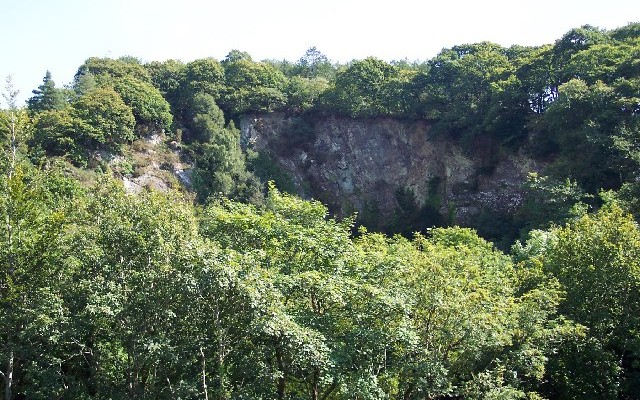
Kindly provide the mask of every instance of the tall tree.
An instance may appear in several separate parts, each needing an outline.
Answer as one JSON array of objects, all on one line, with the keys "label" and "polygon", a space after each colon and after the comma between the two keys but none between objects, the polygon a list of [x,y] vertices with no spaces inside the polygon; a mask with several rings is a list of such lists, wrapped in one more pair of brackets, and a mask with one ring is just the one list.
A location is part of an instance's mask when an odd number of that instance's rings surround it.
[{"label": "tall tree", "polygon": [[295,65],[295,70],[296,74],[306,78],[313,78],[322,77],[326,79],[332,78],[335,74],[335,70],[327,57],[314,46],[307,50],[303,56],[299,59]]},{"label": "tall tree", "polygon": [[192,133],[189,140],[196,141],[193,146],[196,156],[193,177],[194,187],[200,201],[204,202],[210,196],[227,196],[237,199],[259,201],[260,195],[260,190],[257,178],[247,170],[245,156],[240,146],[240,134],[233,124],[225,126],[224,114],[218,106],[211,95],[200,93],[193,98],[187,123]]},{"label": "tall tree", "polygon": [[135,118],[130,107],[126,105],[118,93],[110,88],[98,88],[79,98],[72,103],[72,113],[76,118],[78,125],[75,130],[75,134],[79,142],[88,149],[95,149],[102,145],[116,148],[125,142],[133,140],[134,134]]},{"label": "tall tree", "polygon": [[325,92],[324,100],[326,105],[340,113],[356,117],[367,117],[400,114],[396,111],[403,108],[401,102],[399,106],[396,101],[403,96],[398,96],[398,92],[403,92],[403,85],[411,81],[402,75],[400,68],[378,59],[370,57],[364,60],[355,61],[345,69],[337,73],[333,90]]},{"label": "tall tree", "polygon": [[5,98],[10,109],[0,115],[3,126],[0,130],[9,134],[8,147],[3,149],[7,162],[0,165],[0,231],[0,322],[3,328],[0,332],[0,373],[4,388],[4,399],[9,400],[22,397],[39,398],[58,395],[62,388],[58,379],[60,335],[66,324],[65,312],[60,295],[60,285],[65,273],[61,267],[63,251],[61,244],[65,222],[64,204],[72,204],[71,198],[64,198],[62,186],[53,171],[40,172],[31,167],[22,151],[28,117],[16,104],[17,93],[8,78]]},{"label": "tall tree", "polygon": [[113,88],[120,96],[126,105],[130,107],[137,123],[150,125],[170,132],[173,117],[170,111],[170,105],[164,98],[158,89],[149,83],[137,79],[132,77],[128,76],[114,79],[113,84]]},{"label": "tall tree", "polygon": [[587,327],[587,333],[561,348],[557,356],[552,360],[551,385],[559,398],[574,399],[606,399],[635,398],[640,391],[640,370],[637,363],[640,346],[640,299],[637,294],[640,289],[640,231],[634,220],[615,205],[611,205],[600,210],[598,214],[585,216],[565,227],[552,230],[550,239],[541,259],[545,271],[557,278],[565,295],[559,310],[567,317]]},{"label": "tall tree", "polygon": [[232,118],[247,112],[266,112],[280,110],[286,103],[286,98],[284,92],[287,80],[283,73],[271,64],[263,62],[254,62],[249,58],[244,57],[240,58],[234,57],[223,62],[226,86],[219,101],[220,106],[228,117]]},{"label": "tall tree", "polygon": [[57,88],[56,88],[50,72],[46,70],[46,74],[41,85],[36,89],[32,91],[33,95],[27,102],[28,108],[31,113],[36,113],[47,110],[57,110],[65,106],[64,92]]}]

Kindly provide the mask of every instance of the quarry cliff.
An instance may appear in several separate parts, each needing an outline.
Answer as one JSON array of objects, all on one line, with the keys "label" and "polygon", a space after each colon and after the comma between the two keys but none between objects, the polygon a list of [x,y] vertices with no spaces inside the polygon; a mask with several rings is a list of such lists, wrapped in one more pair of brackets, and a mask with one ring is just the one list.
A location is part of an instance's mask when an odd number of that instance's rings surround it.
[{"label": "quarry cliff", "polygon": [[522,185],[529,173],[541,169],[539,163],[520,152],[506,152],[489,140],[480,138],[464,141],[432,135],[426,121],[405,121],[386,118],[362,119],[334,116],[294,117],[279,113],[246,115],[240,122],[242,147],[265,153],[292,178],[297,192],[301,197],[318,199],[328,205],[331,211],[343,217],[357,212],[362,219],[374,213],[379,227],[384,228],[390,224],[393,216],[411,207],[419,209],[427,207],[438,213],[440,222],[468,225],[482,212],[513,213],[523,202]]}]

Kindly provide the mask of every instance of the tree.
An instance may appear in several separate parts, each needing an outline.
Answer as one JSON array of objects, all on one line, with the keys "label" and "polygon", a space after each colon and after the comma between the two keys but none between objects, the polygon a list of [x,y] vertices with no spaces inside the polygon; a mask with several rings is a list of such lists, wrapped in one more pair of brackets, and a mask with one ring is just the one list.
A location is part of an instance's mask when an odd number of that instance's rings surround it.
[{"label": "tree", "polygon": [[84,151],[76,141],[77,136],[76,129],[82,125],[81,121],[75,118],[71,109],[43,111],[36,116],[33,122],[33,136],[29,144],[35,149],[44,151],[47,155],[56,156],[63,156],[67,155],[73,160],[82,160]]},{"label": "tree", "polygon": [[150,124],[166,131],[170,131],[173,120],[169,104],[162,96],[158,89],[147,83],[128,76],[116,79],[113,81],[114,89],[120,96],[125,104],[129,106],[138,124]]},{"label": "tree", "polygon": [[314,46],[307,50],[303,56],[299,59],[295,65],[295,74],[304,78],[315,78],[322,77],[326,79],[330,79],[334,77],[335,71],[329,59]]},{"label": "tree", "polygon": [[64,211],[65,204],[71,204],[71,198],[57,198],[49,189],[58,189],[49,183],[49,173],[39,173],[21,162],[1,171],[0,217],[3,221],[0,231],[0,322],[3,328],[0,334],[0,355],[2,362],[0,373],[4,385],[4,398],[8,400],[21,396],[32,398],[43,398],[61,393],[63,389],[57,372],[59,368],[61,337],[68,321],[61,296],[61,283],[64,278],[62,240],[66,223]]},{"label": "tree", "polygon": [[604,31],[588,24],[581,27],[572,29],[568,32],[560,39],[555,42],[553,50],[553,66],[556,73],[556,88],[562,83],[568,81],[572,77],[564,70],[572,57],[579,52],[589,48],[589,47],[609,41],[608,37]]},{"label": "tree", "polygon": [[297,112],[304,112],[310,110],[315,107],[322,96],[330,87],[330,83],[325,78],[318,78],[310,79],[298,76],[294,76],[290,78],[287,86],[285,92],[287,99],[287,108]]},{"label": "tree", "polygon": [[518,213],[518,218],[523,219],[526,225],[524,230],[528,232],[532,229],[547,229],[553,224],[563,224],[586,213],[588,206],[584,201],[588,200],[591,196],[587,194],[573,181],[567,178],[564,182],[555,180],[547,176],[540,176],[535,173],[530,173],[524,187],[526,191],[524,203]]},{"label": "tree", "polygon": [[42,84],[35,90],[32,91],[33,95],[27,102],[27,107],[31,113],[36,113],[47,110],[55,110],[60,109],[66,105],[66,104],[62,90],[57,89],[49,71],[47,71]]},{"label": "tree", "polygon": [[92,74],[99,83],[104,83],[103,80],[108,80],[114,78],[121,78],[127,76],[135,78],[144,82],[151,83],[151,78],[148,71],[138,62],[130,62],[127,58],[117,60],[106,58],[91,57],[84,62],[78,69],[74,77],[74,83],[77,83],[83,75],[88,73]]},{"label": "tree", "polygon": [[176,60],[166,60],[168,61],[160,62],[154,61],[145,65],[145,68],[149,71],[153,85],[159,90],[173,108],[177,110],[180,99],[180,91],[184,72],[185,74],[186,65],[180,61]]},{"label": "tree", "polygon": [[232,49],[226,56],[222,63],[225,68],[230,64],[241,61],[246,61],[253,62],[251,55],[247,52],[241,51],[236,49]]},{"label": "tree", "polygon": [[190,108],[188,125],[192,133],[188,140],[198,141],[192,145],[197,156],[195,163],[193,180],[199,201],[203,202],[213,195],[218,196],[222,195],[245,200],[259,201],[260,195],[259,183],[256,177],[246,169],[245,156],[240,146],[240,138],[239,131],[232,124],[226,127],[223,114],[211,95],[201,93],[195,96]]},{"label": "tree", "polygon": [[212,140],[224,130],[225,120],[223,112],[217,105],[213,96],[205,93],[198,93],[192,99],[188,111],[186,124],[192,130],[192,134],[186,138],[187,142],[191,141],[208,142]]},{"label": "tree", "polygon": [[239,58],[233,57],[223,62],[225,78],[225,89],[220,99],[219,104],[227,116],[232,118],[241,114],[249,112],[267,112],[279,110],[286,104],[286,97],[284,93],[287,81],[283,73],[270,64],[254,62],[249,58],[243,57]]},{"label": "tree", "polygon": [[526,90],[529,107],[535,114],[542,114],[557,97],[557,90],[552,63],[552,45],[546,45],[544,46],[529,48],[518,55],[514,62],[517,68],[515,72],[516,77],[522,84],[524,91]]},{"label": "tree", "polygon": [[218,99],[224,87],[225,71],[220,63],[211,57],[206,59],[200,59],[190,62],[185,66],[182,78],[181,90],[182,94],[182,104],[186,104],[192,97],[199,93],[204,93],[209,95],[216,99]]},{"label": "tree", "polygon": [[574,54],[568,62],[565,68],[565,73],[567,77],[580,79],[591,85],[599,81],[610,84],[620,77],[619,70],[624,63],[627,62],[628,58],[633,56],[632,46],[622,44],[605,42],[593,45]]},{"label": "tree", "polygon": [[253,174],[247,171],[245,164],[245,159],[238,142],[239,136],[237,129],[230,127],[223,130],[214,141],[200,144],[196,147],[197,160],[194,167],[193,178],[194,189],[196,190],[198,200],[203,202],[212,197],[224,196],[235,199],[259,203],[262,197],[260,184]]},{"label": "tree", "polygon": [[113,89],[101,88],[92,91],[80,97],[71,104],[73,108],[72,114],[75,118],[74,136],[78,143],[86,149],[96,149],[102,145],[113,148],[117,148],[121,144],[134,139],[134,133],[135,119],[131,110]]},{"label": "tree", "polygon": [[20,155],[18,150],[21,146],[21,143],[25,141],[27,120],[26,115],[17,106],[17,99],[19,91],[14,88],[12,77],[7,76],[5,90],[2,95],[7,103],[8,109],[3,111],[0,115],[2,124],[0,127],[3,145],[6,145],[6,152],[3,152],[3,163],[8,172],[10,178],[18,163]]},{"label": "tree", "polygon": [[[8,115],[2,113],[2,121],[9,134],[8,146],[3,153],[7,160],[0,165],[0,218],[3,222],[0,229],[0,322],[4,328],[0,337],[1,376],[4,384],[4,399],[14,399],[14,393],[24,393],[33,398],[49,393],[56,393],[59,388],[55,383],[56,355],[55,347],[65,320],[59,294],[60,268],[61,263],[58,245],[63,232],[64,218],[60,210],[65,203],[55,201],[57,196],[48,191],[47,174],[34,171],[25,159],[21,144],[24,139],[24,112],[18,109],[15,102],[17,94],[8,79],[5,98],[9,106]],[[39,383],[27,390],[26,385],[17,385],[33,376],[43,376]]]},{"label": "tree", "polygon": [[388,115],[393,115],[397,108],[393,103],[394,98],[399,97],[390,95],[395,91],[392,87],[401,77],[400,69],[381,60],[373,58],[368,58],[361,61],[355,61],[344,70],[337,72],[334,88],[326,93],[324,101],[326,105],[338,112],[355,117],[368,117]]},{"label": "tree", "polygon": [[634,111],[638,103],[637,98],[633,93],[634,81],[623,79],[619,80],[612,86],[599,81],[592,85],[578,79],[573,79],[560,86],[558,99],[549,107],[542,121],[546,126],[544,134],[557,145],[559,156],[554,164],[554,171],[562,176],[572,176],[589,193],[595,194],[601,189],[617,189],[626,181],[633,180],[637,165],[632,156],[634,146],[632,137],[637,137],[638,127],[637,116]]},{"label": "tree", "polygon": [[436,228],[427,237],[418,235],[412,241],[399,237],[389,239],[377,234],[364,234],[356,240],[362,258],[357,263],[368,283],[388,293],[387,302],[395,299],[397,310],[388,317],[392,321],[384,356],[384,367],[376,378],[390,398],[414,399],[464,396],[471,398],[487,398],[496,393],[512,393],[517,398],[527,395],[534,396],[545,376],[546,357],[554,351],[553,342],[559,336],[557,324],[553,323],[559,292],[552,287],[532,286],[519,293],[515,270],[508,259],[468,228]]},{"label": "tree", "polygon": [[585,326],[588,330],[581,340],[574,341],[560,351],[557,361],[553,361],[552,384],[558,396],[571,399],[583,398],[622,398],[636,395],[640,387],[640,372],[635,361],[638,357],[640,301],[637,295],[640,283],[640,230],[631,217],[625,214],[614,204],[602,209],[595,215],[587,215],[565,227],[552,230],[553,239],[543,254],[542,260],[545,271],[557,278],[565,294],[559,310],[567,317]]},{"label": "tree", "polygon": [[482,120],[488,112],[492,97],[498,87],[496,83],[507,79],[512,72],[512,66],[505,49],[495,44],[486,42],[455,46],[450,49],[445,49],[437,56],[429,62],[428,82],[423,97],[423,116],[436,122],[433,127],[434,131],[457,135],[464,134],[472,136],[481,133]]},{"label": "tree", "polygon": [[[68,392],[70,396],[128,397],[133,398],[145,397],[164,398],[171,396],[172,389],[192,366],[188,356],[195,358],[196,354],[184,356],[181,339],[177,334],[179,302],[184,281],[179,269],[182,251],[190,246],[195,234],[195,221],[190,208],[177,196],[164,196],[148,192],[135,197],[126,195],[121,184],[104,178],[86,197],[75,202],[74,226],[67,244],[70,251],[65,262],[71,274],[65,294],[65,301],[75,318],[67,334],[73,339],[63,363],[64,379],[69,383]],[[185,384],[196,384],[198,378],[193,376]]]},{"label": "tree", "polygon": [[82,96],[97,88],[98,84],[94,75],[89,72],[85,72],[77,78],[73,85],[73,89],[75,93],[75,98]]},{"label": "tree", "polygon": [[257,210],[253,207],[229,202],[211,203],[205,210],[201,227],[203,234],[221,244],[246,254],[255,254],[268,269],[272,284],[281,294],[281,312],[264,327],[267,350],[266,362],[278,375],[276,387],[278,400],[300,395],[312,399],[326,398],[338,392],[341,385],[349,382],[349,375],[359,375],[352,370],[364,360],[357,357],[358,351],[373,344],[358,340],[357,334],[365,331],[350,318],[355,313],[364,314],[367,296],[378,294],[371,290],[365,292],[358,282],[349,277],[346,262],[352,248],[349,238],[349,224],[325,220],[326,208],[317,202],[307,202],[279,192],[271,187],[264,210]]}]

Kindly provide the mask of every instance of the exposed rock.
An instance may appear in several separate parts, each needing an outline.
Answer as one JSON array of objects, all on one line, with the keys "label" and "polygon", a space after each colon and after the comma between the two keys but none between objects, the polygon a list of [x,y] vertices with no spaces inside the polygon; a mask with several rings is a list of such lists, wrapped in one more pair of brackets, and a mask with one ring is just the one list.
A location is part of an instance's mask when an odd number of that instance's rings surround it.
[{"label": "exposed rock", "polygon": [[415,195],[416,204],[421,205],[435,196],[439,198],[440,210],[443,215],[452,214],[455,223],[464,224],[484,209],[501,212],[513,212],[522,202],[522,185],[528,172],[540,169],[535,161],[520,154],[498,155],[496,147],[486,140],[471,144],[472,151],[465,152],[457,142],[439,137],[431,137],[429,125],[424,121],[406,122],[390,119],[377,119],[365,120],[328,116],[305,122],[312,126],[313,134],[305,140],[297,140],[294,128],[299,125],[299,117],[288,117],[282,114],[250,115],[241,120],[242,144],[271,154],[292,177],[301,196],[319,199],[329,205],[333,212],[344,215],[373,206],[384,216],[390,216],[398,206],[398,189],[409,190]]},{"label": "exposed rock", "polygon": [[146,173],[140,176],[132,178],[127,177],[123,177],[123,182],[125,189],[128,193],[138,193],[145,189],[150,189],[164,192],[168,191],[170,187],[165,178],[161,176],[153,175],[149,173]]},{"label": "exposed rock", "polygon": [[138,193],[146,189],[166,191],[176,187],[191,188],[191,171],[192,167],[188,162],[184,162],[180,144],[164,146],[167,139],[164,132],[152,130],[131,146],[131,157],[134,161],[130,163],[129,168],[136,168],[133,172],[124,168],[130,161],[124,156],[114,156],[108,161],[112,168],[121,175],[125,189],[128,193]]}]

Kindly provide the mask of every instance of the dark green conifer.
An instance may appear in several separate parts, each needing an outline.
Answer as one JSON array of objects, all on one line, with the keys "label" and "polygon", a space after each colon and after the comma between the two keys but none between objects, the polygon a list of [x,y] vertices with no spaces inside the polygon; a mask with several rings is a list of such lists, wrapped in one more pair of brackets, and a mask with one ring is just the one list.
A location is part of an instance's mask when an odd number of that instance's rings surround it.
[{"label": "dark green conifer", "polygon": [[36,89],[32,91],[33,95],[27,102],[28,109],[32,113],[38,113],[43,111],[61,109],[65,104],[63,91],[55,87],[55,83],[52,78],[51,72],[47,70],[42,84]]}]

